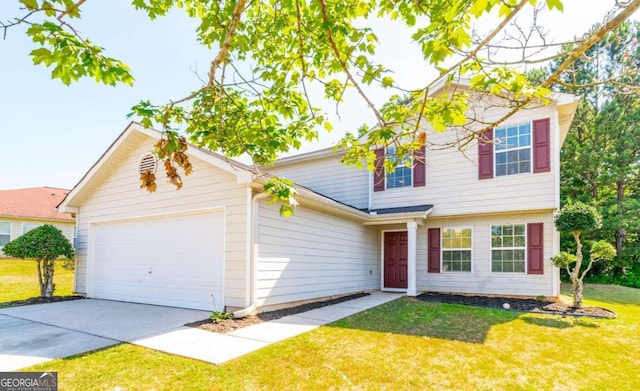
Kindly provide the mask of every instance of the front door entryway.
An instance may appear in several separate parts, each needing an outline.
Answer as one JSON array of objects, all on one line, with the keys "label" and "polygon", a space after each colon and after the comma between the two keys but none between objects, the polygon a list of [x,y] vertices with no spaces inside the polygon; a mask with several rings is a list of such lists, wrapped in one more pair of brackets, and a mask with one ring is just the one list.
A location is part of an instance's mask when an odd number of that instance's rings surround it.
[{"label": "front door entryway", "polygon": [[383,264],[384,270],[384,288],[392,288],[407,289],[408,244],[407,233],[405,230],[400,232],[384,232],[384,260]]}]

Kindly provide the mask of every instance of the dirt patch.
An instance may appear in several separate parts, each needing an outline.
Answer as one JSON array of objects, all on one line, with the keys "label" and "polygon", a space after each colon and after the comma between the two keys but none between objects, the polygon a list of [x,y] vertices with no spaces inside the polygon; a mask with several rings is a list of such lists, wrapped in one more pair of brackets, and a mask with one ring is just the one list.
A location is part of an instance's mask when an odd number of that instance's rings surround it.
[{"label": "dirt patch", "polygon": [[369,295],[369,293],[360,293],[323,301],[310,303],[298,306],[271,311],[236,319],[227,319],[215,324],[209,319],[194,322],[185,324],[185,326],[192,327],[214,332],[223,333],[228,333],[241,328],[260,323],[281,318],[286,316],[293,315],[314,309],[340,303]]},{"label": "dirt patch", "polygon": [[23,300],[19,300],[1,303],[0,304],[0,308],[16,307],[21,306],[36,304],[52,303],[66,301],[82,299],[85,298],[82,296],[73,295],[69,296],[55,296],[47,298],[45,297],[35,297]]},{"label": "dirt patch", "polygon": [[533,299],[525,299],[501,297],[472,296],[427,292],[416,297],[422,301],[458,304],[490,308],[499,308],[504,309],[505,303],[508,304],[508,309],[517,311],[578,316],[587,316],[601,318],[615,318],[616,314],[609,310],[599,307],[589,307],[575,308],[565,303]]}]

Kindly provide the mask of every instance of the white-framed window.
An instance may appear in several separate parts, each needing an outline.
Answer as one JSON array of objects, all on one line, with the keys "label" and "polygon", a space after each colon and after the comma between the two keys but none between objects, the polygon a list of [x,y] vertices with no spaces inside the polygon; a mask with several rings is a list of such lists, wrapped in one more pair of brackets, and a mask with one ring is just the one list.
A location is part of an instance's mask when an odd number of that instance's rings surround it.
[{"label": "white-framed window", "polygon": [[0,247],[2,247],[11,241],[11,222],[0,222]]},{"label": "white-framed window", "polygon": [[512,175],[531,172],[532,162],[532,127],[530,122],[499,127],[495,128],[494,134],[495,154],[495,175],[498,176]]},{"label": "white-framed window", "polygon": [[443,272],[472,272],[472,227],[448,227],[442,229],[441,240],[442,264],[442,268]]},{"label": "white-framed window", "polygon": [[526,260],[525,256],[526,252],[526,228],[525,224],[512,224],[508,225],[493,225],[491,228],[491,258],[492,272],[511,272],[524,273]]},{"label": "white-framed window", "polygon": [[412,186],[412,167],[407,167],[407,163],[410,159],[407,157],[398,157],[396,153],[396,148],[390,145],[387,149],[387,153],[386,158],[395,163],[395,170],[386,174],[386,188],[388,189]]},{"label": "white-framed window", "polygon": [[23,223],[22,228],[22,234],[24,234],[30,231],[43,225],[44,224],[38,223]]}]

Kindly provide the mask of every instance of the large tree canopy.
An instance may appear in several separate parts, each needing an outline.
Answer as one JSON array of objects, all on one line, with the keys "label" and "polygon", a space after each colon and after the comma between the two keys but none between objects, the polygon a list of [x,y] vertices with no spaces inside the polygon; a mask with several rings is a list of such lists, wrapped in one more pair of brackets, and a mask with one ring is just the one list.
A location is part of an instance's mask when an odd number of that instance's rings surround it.
[{"label": "large tree canopy", "polygon": [[[615,262],[594,266],[595,274],[606,275],[609,280],[633,286],[640,286],[640,278],[634,277],[634,272],[640,270],[640,142],[640,129],[638,125],[640,118],[640,77],[637,72],[640,67],[640,48],[637,43],[640,38],[640,22],[628,21],[623,23],[607,37],[592,47],[585,53],[586,57],[575,62],[561,80],[560,88],[565,89],[564,82],[569,88],[579,84],[585,87],[571,92],[581,95],[582,99],[561,154],[561,200],[564,205],[576,200],[594,204],[603,218],[602,227],[589,235],[605,238],[615,244],[617,256]],[[563,235],[562,247],[573,247],[573,239]],[[610,80],[606,85],[600,85],[597,80]]]},{"label": "large tree canopy", "polygon": [[[340,144],[346,151],[343,163],[374,167],[373,146],[395,145],[398,154],[409,155],[427,142],[421,134],[426,127],[439,131],[455,127],[464,129],[454,146],[463,147],[485,128],[494,126],[533,101],[544,101],[553,85],[559,81],[570,65],[640,7],[640,0],[618,1],[612,11],[603,18],[601,26],[580,39],[563,46],[557,56],[562,59],[557,68],[537,85],[532,85],[517,65],[549,61],[548,53],[539,49],[549,46],[539,25],[512,27],[518,15],[528,11],[535,16],[540,6],[562,11],[561,0],[426,0],[422,1],[358,0],[275,0],[259,1],[237,0],[133,0],[132,5],[155,20],[177,7],[198,21],[197,36],[200,44],[215,50],[207,74],[202,76],[202,86],[168,102],[142,101],[132,108],[131,115],[147,126],[161,129],[165,136],[158,146],[158,155],[164,159],[168,177],[177,187],[181,187],[180,167],[188,175],[191,169],[185,150],[185,136],[194,144],[235,157],[247,154],[257,166],[272,164],[278,155],[300,146],[302,141],[316,139],[321,129],[331,130],[332,125],[314,100],[318,94],[339,104],[352,90],[369,106],[371,122],[346,137]],[[28,24],[27,33],[34,41],[33,61],[52,68],[52,77],[68,84],[85,76],[106,84],[134,83],[129,68],[117,59],[105,56],[103,50],[74,28],[74,19],[80,18],[84,0],[18,0],[22,7],[21,14],[3,24],[5,36],[12,26]],[[399,85],[387,60],[376,57],[380,37],[371,22],[378,18],[387,20],[410,32],[427,67],[437,70],[438,76],[423,85]],[[444,95],[431,94],[440,81],[454,81],[468,76],[471,88],[507,97],[511,103],[504,117],[492,123],[478,123],[468,117],[469,93],[459,89]],[[367,92],[374,84],[392,91],[386,104],[376,105]],[[473,29],[474,23],[489,16],[496,18],[495,27],[481,34]],[[287,198],[287,183],[271,183],[269,190]],[[144,177],[143,184],[153,190],[155,177]],[[506,60],[504,52],[519,52],[519,59]]]}]

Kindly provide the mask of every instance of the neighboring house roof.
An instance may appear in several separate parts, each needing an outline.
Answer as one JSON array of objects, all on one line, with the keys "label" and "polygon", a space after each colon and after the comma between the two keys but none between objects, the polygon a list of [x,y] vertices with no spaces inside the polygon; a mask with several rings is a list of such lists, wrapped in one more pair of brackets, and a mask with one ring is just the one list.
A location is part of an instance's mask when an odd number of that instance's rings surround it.
[{"label": "neighboring house roof", "polygon": [[74,222],[75,220],[65,213],[59,213],[56,209],[57,205],[66,197],[70,190],[50,187],[39,187],[33,188],[6,190],[0,190],[0,216],[7,217],[46,220],[56,220]]}]

